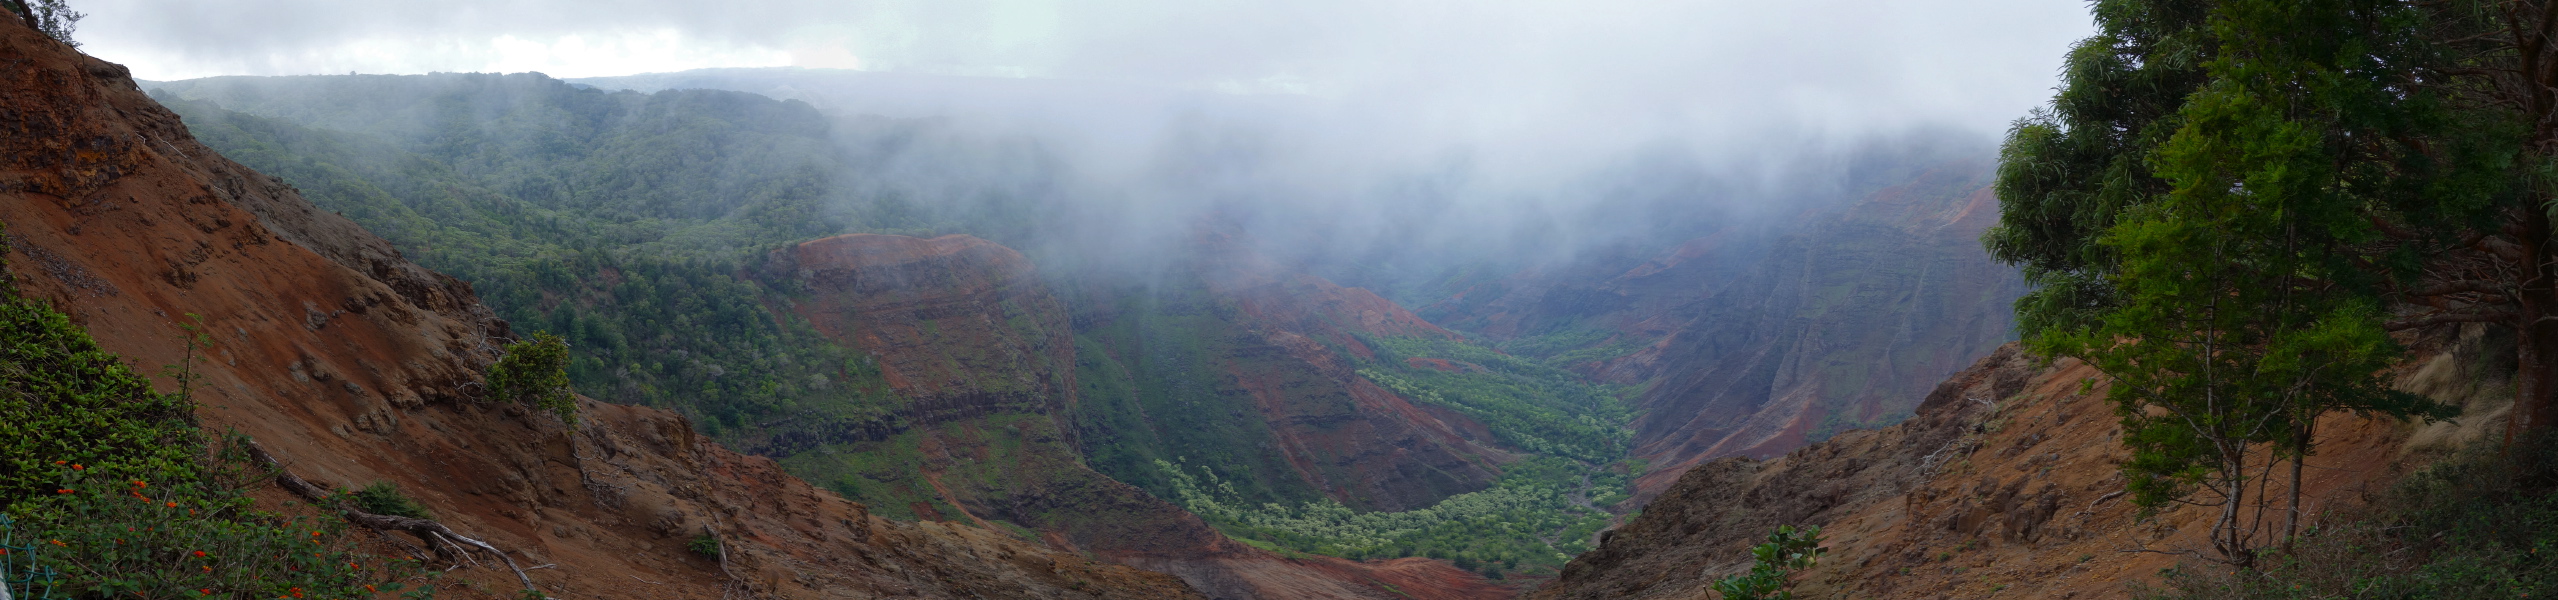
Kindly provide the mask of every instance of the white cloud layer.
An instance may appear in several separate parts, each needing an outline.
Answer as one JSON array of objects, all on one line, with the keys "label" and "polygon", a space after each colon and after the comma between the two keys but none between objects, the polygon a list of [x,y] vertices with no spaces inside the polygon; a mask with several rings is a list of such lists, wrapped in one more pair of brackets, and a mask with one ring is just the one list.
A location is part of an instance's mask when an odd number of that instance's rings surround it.
[{"label": "white cloud layer", "polygon": [[721,3],[656,0],[378,0],[87,0],[74,6],[91,14],[79,34],[93,54],[128,64],[144,79],[349,72],[536,71],[570,78],[707,67],[802,66],[952,74],[1092,79],[1226,91],[1296,93],[1417,108],[1409,117],[1492,137],[1575,115],[1604,114],[1619,122],[1711,133],[1772,124],[1855,130],[1928,123],[1991,131],[2043,101],[2065,45],[2089,31],[2083,3],[2048,0],[1932,1],[1762,0],[787,0]]}]

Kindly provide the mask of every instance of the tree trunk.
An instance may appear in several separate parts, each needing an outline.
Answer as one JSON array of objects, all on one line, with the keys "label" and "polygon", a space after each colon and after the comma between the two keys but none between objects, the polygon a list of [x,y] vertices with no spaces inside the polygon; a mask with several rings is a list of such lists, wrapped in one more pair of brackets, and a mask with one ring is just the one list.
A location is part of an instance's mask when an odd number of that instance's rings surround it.
[{"label": "tree trunk", "polygon": [[2522,280],[2518,288],[2516,400],[2510,414],[2506,440],[2508,444],[2558,423],[2558,415],[2553,415],[2553,392],[2558,392],[2558,279],[2551,271],[2551,221],[2545,208],[2535,204],[2520,208],[2523,214],[2516,232],[2517,241],[2522,249],[2518,271]]}]

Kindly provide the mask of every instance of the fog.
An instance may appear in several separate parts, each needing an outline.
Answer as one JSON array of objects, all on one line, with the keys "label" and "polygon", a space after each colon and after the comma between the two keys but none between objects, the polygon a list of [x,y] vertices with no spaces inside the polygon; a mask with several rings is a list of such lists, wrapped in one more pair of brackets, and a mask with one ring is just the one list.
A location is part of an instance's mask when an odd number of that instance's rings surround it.
[{"label": "fog", "polygon": [[[1047,255],[1149,256],[1206,214],[1243,226],[1271,246],[1311,259],[1358,262],[1430,254],[1439,265],[1478,260],[1515,263],[1523,249],[1550,258],[1596,247],[1696,235],[1707,229],[1815,208],[1899,168],[1988,151],[2006,124],[2046,100],[2064,51],[2091,28],[2083,3],[2036,0],[1901,2],[1303,0],[1282,1],[794,0],[746,3],[456,0],[419,2],[93,0],[79,3],[83,49],[159,81],[217,75],[539,71],[606,88],[721,87],[811,102],[858,132],[867,116],[928,120],[936,141],[867,155],[854,195],[900,194],[936,210],[957,211],[988,189],[1038,196]],[[613,76],[720,68],[732,70],[635,77]]]}]

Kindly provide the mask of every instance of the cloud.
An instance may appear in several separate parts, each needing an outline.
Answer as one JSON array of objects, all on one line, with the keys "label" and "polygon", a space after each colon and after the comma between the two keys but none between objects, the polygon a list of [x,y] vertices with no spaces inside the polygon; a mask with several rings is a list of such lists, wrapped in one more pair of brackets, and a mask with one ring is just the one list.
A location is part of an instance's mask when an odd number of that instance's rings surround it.
[{"label": "cloud", "polygon": [[[1245,206],[1305,228],[1307,241],[1399,238],[1408,243],[1493,243],[1535,234],[1577,245],[1648,226],[1653,212],[1706,202],[1759,207],[1805,196],[1804,182],[1842,171],[1871,140],[1937,138],[1978,151],[2011,121],[2047,100],[2066,47],[2092,30],[2083,3],[2047,0],[792,0],[718,3],[657,0],[199,0],[80,0],[86,49],[151,79],[350,72],[539,71],[566,78],[721,67],[803,66],[915,78],[939,75],[1010,79],[1015,83],[917,79],[859,84],[906,94],[836,99],[850,109],[904,116],[954,115],[994,139],[1029,134],[1107,199],[1093,218],[1108,222],[1142,214],[1167,223],[1202,206]],[[784,97],[820,93],[808,80],[757,91]],[[1606,222],[1588,222],[1594,206],[1634,207]]]},{"label": "cloud", "polygon": [[1866,0],[1518,0],[1505,2],[1442,0],[790,0],[718,3],[657,0],[482,0],[345,2],[334,0],[90,0],[82,34],[91,51],[159,80],[225,74],[544,70],[560,76],[595,76],[716,66],[850,66],[889,71],[1017,75],[1136,82],[1216,90],[1300,93],[1425,105],[1440,127],[1493,135],[1549,120],[1555,113],[1600,111],[1651,120],[1654,126],[1730,128],[1774,118],[1860,128],[1926,119],[1993,128],[2043,100],[2065,45],[2089,31],[2083,5],[2045,0],[1885,2]]}]

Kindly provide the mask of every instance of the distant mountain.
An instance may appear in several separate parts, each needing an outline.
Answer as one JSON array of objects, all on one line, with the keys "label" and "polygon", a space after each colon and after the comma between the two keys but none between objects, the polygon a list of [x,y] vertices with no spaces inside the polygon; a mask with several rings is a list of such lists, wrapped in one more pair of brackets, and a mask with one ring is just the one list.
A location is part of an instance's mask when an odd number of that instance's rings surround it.
[{"label": "distant mountain", "polygon": [[1640,261],[1620,256],[1522,272],[1474,287],[1419,311],[1435,321],[1481,334],[1511,352],[1552,360],[1600,381],[1635,386],[1634,456],[1651,462],[1653,475],[1642,480],[1648,497],[1696,462],[1724,456],[1771,457],[1849,429],[1879,427],[1905,420],[1935,381],[2013,337],[2011,302],[2024,291],[2021,277],[1983,252],[1976,239],[1997,217],[1985,158],[1943,162],[1837,209],[1806,212],[1788,226],[1759,231],[1728,230],[1697,238]]}]

